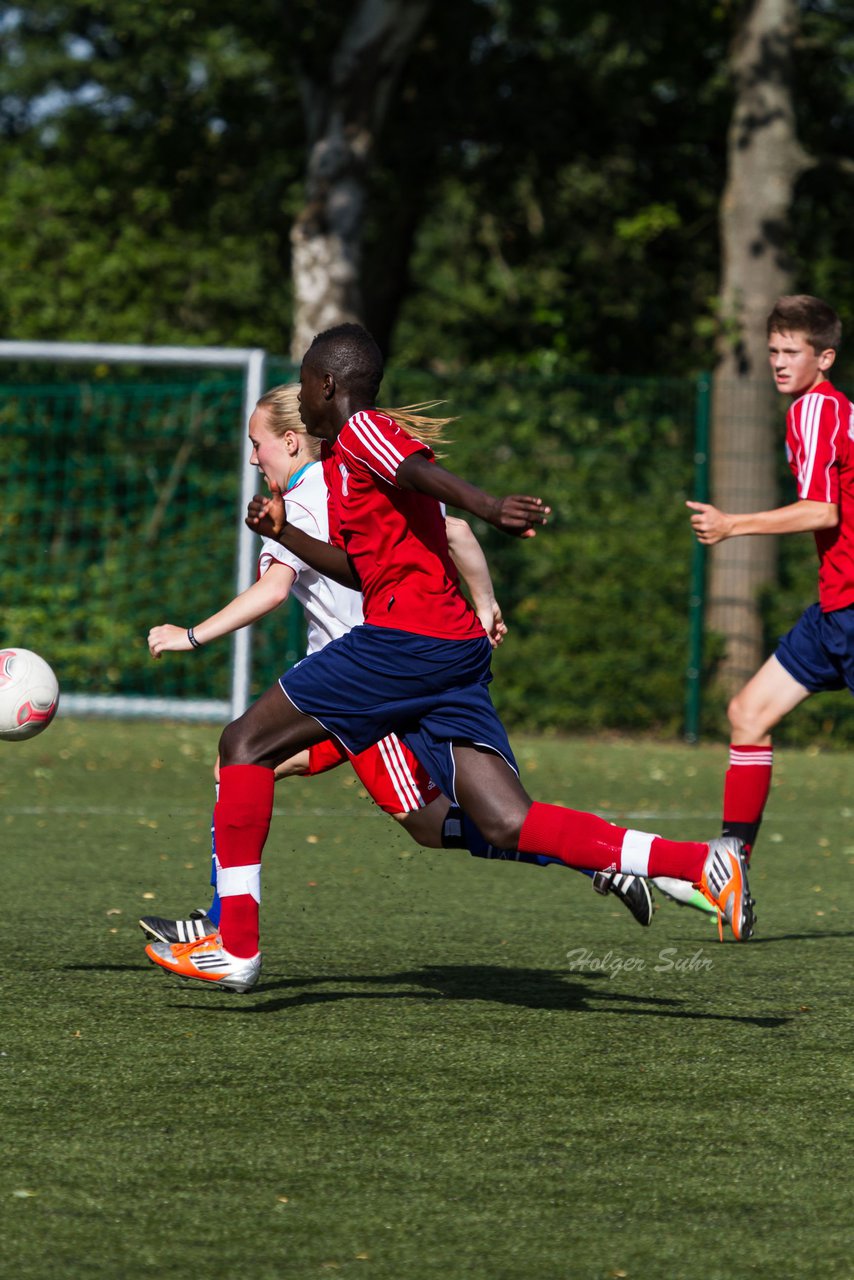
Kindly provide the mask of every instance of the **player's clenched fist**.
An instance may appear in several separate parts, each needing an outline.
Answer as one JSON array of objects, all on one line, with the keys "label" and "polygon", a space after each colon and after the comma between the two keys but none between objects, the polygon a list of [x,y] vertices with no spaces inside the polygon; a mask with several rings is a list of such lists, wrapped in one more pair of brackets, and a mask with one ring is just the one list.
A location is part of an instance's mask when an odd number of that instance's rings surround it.
[{"label": "player's clenched fist", "polygon": [[170,624],[164,624],[150,629],[147,640],[151,656],[158,659],[162,653],[168,651],[188,651],[192,648],[187,629]]},{"label": "player's clenched fist", "polygon": [[284,502],[279,485],[270,481],[270,497],[258,495],[252,498],[248,506],[246,523],[252,530],[260,535],[276,539],[287,524]]},{"label": "player's clenched fist", "polygon": [[685,504],[693,513],[690,518],[692,528],[700,543],[707,545],[712,545],[730,536],[732,529],[732,517],[710,504],[689,501]]}]

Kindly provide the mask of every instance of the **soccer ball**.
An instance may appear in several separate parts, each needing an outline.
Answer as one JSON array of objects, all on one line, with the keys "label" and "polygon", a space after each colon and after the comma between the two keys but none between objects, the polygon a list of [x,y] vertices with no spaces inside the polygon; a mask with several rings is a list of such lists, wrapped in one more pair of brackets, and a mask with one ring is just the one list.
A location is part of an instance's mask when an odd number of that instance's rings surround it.
[{"label": "soccer ball", "polygon": [[0,649],[0,739],[15,741],[30,738],[40,733],[49,725],[55,714],[59,703],[59,686],[54,672],[45,660],[30,650],[18,648]]}]

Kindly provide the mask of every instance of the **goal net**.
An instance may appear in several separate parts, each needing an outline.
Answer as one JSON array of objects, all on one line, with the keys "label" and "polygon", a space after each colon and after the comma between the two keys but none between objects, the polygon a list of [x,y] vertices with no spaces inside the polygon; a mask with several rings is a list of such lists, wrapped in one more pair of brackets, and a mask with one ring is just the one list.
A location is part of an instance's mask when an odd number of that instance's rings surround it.
[{"label": "goal net", "polygon": [[[164,716],[188,719],[223,719],[242,713],[252,696],[253,646],[250,628],[236,632],[232,640],[188,654],[167,654],[155,663],[145,640],[150,626],[168,622],[187,627],[212,613],[255,579],[258,540],[244,524],[246,505],[257,488],[257,471],[249,466],[248,415],[267,386],[268,362],[262,350],[127,346],[97,344],[0,342],[0,601],[0,644],[30,648],[43,655],[58,673],[64,710],[87,714]],[[258,628],[255,661],[266,682],[300,653],[299,619],[291,609],[285,627]]]}]

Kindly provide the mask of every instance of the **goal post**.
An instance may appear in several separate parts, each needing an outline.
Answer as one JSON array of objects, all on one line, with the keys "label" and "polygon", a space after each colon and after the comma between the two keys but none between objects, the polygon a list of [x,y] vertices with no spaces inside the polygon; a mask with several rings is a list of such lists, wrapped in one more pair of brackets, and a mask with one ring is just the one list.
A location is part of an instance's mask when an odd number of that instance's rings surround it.
[{"label": "goal post", "polygon": [[[235,594],[247,589],[255,578],[256,538],[244,523],[246,508],[255,491],[255,475],[249,464],[251,449],[245,428],[256,403],[266,388],[267,352],[259,348],[157,346],[69,342],[0,341],[0,361],[46,363],[57,365],[88,365],[175,367],[213,371],[238,371],[242,376],[242,425],[239,456],[240,476],[236,521],[236,547],[234,573]],[[251,628],[245,627],[233,634],[229,698],[207,698],[165,697],[89,692],[63,694],[62,709],[78,713],[123,716],[162,716],[184,719],[221,719],[240,715],[250,702],[252,643]]]}]

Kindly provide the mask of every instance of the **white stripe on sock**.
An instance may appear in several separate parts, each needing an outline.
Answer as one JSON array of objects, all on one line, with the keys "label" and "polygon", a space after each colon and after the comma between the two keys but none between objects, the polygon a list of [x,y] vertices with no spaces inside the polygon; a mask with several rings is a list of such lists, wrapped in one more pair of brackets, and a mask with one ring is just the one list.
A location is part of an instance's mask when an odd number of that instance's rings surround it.
[{"label": "white stripe on sock", "polygon": [[261,863],[228,867],[220,866],[217,878],[217,892],[221,898],[250,894],[260,905],[261,897]]},{"label": "white stripe on sock", "polygon": [[759,750],[750,753],[733,751],[730,752],[729,761],[730,766],[761,766],[766,767],[773,766],[773,749]]},{"label": "white stripe on sock", "polygon": [[621,849],[620,860],[620,871],[647,877],[649,872],[649,858],[652,841],[657,837],[653,834],[627,829],[625,833]]}]

